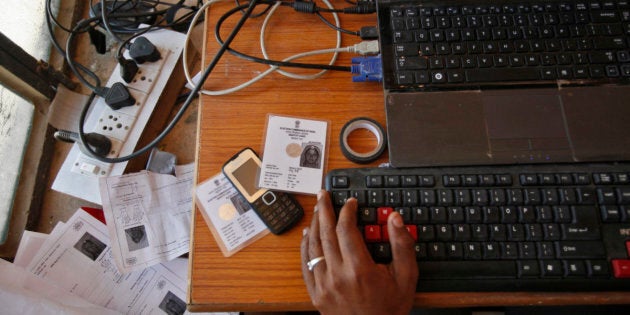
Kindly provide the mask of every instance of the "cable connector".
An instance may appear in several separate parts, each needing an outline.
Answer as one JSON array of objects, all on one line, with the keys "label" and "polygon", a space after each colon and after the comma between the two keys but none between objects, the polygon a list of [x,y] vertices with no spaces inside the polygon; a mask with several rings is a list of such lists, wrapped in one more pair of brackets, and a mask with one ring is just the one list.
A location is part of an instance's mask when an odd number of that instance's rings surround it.
[{"label": "cable connector", "polygon": [[295,11],[305,13],[313,13],[317,12],[317,7],[315,2],[309,1],[296,1],[291,4],[291,6]]},{"label": "cable connector", "polygon": [[351,72],[354,74],[359,74],[352,77],[352,82],[381,82],[383,77],[382,72],[382,60],[380,55],[377,56],[359,57],[352,58]]},{"label": "cable connector", "polygon": [[371,40],[378,39],[379,34],[378,31],[377,27],[373,26],[365,26],[361,28],[359,32],[360,38],[363,40]]},{"label": "cable connector", "polygon": [[362,55],[372,55],[380,53],[378,40],[373,40],[371,41],[364,41],[354,45],[349,51],[352,52]]},{"label": "cable connector", "polygon": [[364,5],[359,5],[351,7],[347,7],[342,9],[343,13],[350,14],[371,14],[376,12],[376,5],[370,4],[362,4]]}]

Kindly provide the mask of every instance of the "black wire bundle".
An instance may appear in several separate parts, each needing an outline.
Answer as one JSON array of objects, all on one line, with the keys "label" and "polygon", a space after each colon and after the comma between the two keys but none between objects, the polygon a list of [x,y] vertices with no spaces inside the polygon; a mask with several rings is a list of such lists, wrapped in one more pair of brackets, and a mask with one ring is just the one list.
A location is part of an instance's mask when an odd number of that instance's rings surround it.
[{"label": "black wire bundle", "polygon": [[[55,19],[51,6],[51,0],[46,1],[47,25],[54,45],[61,55],[65,57],[70,68],[81,82],[93,91],[81,112],[78,131],[81,146],[84,152],[97,160],[108,163],[115,163],[124,162],[144,154],[158,144],[173,128],[181,118],[201,89],[205,81],[226,51],[239,57],[251,61],[275,66],[344,71],[350,71],[350,67],[329,65],[289,62],[263,59],[245,54],[230,48],[230,44],[236,36],[247,19],[264,15],[275,2],[270,0],[252,0],[242,5],[236,0],[237,6],[220,17],[215,28],[215,37],[221,46],[216,54],[191,92],[181,97],[185,97],[185,101],[172,120],[157,137],[144,147],[126,156],[113,158],[99,156],[87,145],[84,129],[85,120],[90,107],[96,95],[102,96],[107,88],[101,86],[101,82],[96,74],[83,65],[75,61],[71,52],[72,45],[76,36],[101,27],[120,43],[115,57],[120,61],[122,57],[122,50],[128,47],[132,39],[152,30],[162,28],[184,26],[188,27],[190,20],[200,6],[202,1],[198,0],[198,6],[190,7],[184,6],[182,0],[175,4],[164,3],[158,0],[131,0],[123,1],[111,0],[100,6],[100,12],[96,12],[95,7],[90,0],[90,10],[93,16],[80,21],[72,28],[64,27]],[[349,34],[358,35],[358,33],[341,29],[329,22],[320,13],[327,12],[353,13],[357,14],[370,13],[371,9],[359,6],[335,10],[318,7],[311,1],[297,1],[293,2],[283,1],[281,5],[290,6],[300,12],[317,14],[325,24],[339,31]],[[225,41],[220,37],[219,32],[224,21],[237,12],[241,12],[242,16]],[[54,25],[69,33],[65,51],[54,36]],[[170,22],[166,21],[169,16],[173,17],[175,11],[183,7],[191,11]],[[140,6],[151,9],[141,14],[127,12],[131,6]],[[150,19],[156,21],[149,26],[139,27],[133,21],[139,19],[145,20]],[[260,4],[268,6],[260,13],[252,15],[253,10]],[[155,10],[159,4],[170,5],[169,9]],[[129,35],[124,41],[118,34]],[[94,82],[89,82],[86,76],[90,77]],[[107,6],[111,2],[111,9]],[[111,24],[116,21],[115,25]]]}]

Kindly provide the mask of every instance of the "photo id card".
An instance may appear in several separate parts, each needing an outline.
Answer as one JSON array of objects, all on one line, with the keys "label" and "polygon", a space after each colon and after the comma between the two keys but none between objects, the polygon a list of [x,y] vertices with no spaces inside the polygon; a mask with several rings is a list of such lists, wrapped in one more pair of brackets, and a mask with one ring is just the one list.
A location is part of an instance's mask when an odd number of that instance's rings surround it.
[{"label": "photo id card", "polygon": [[264,149],[264,154],[262,159],[261,172],[259,179],[259,187],[275,190],[308,194],[316,194],[321,189],[327,148],[326,144],[328,128],[328,123],[324,121],[273,115],[269,115],[268,118]]},{"label": "photo id card", "polygon": [[270,232],[260,218],[251,207],[245,198],[237,191],[223,174],[219,173],[213,177],[199,184],[195,190],[195,201],[202,215],[213,235],[224,256],[228,257],[232,255]]}]

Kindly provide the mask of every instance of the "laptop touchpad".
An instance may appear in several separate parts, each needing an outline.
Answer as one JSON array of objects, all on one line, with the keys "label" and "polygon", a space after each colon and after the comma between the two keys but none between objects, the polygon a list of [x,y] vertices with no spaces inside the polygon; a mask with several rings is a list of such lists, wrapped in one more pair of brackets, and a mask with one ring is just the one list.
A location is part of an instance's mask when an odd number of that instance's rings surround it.
[{"label": "laptop touchpad", "polygon": [[549,90],[525,91],[515,95],[514,90],[509,93],[502,93],[503,91],[484,93],[483,98],[487,132],[492,153],[497,155],[494,159],[502,160],[508,158],[519,161],[550,160],[566,159],[570,154],[570,148],[567,136],[565,122],[561,105],[561,98],[553,91]]}]

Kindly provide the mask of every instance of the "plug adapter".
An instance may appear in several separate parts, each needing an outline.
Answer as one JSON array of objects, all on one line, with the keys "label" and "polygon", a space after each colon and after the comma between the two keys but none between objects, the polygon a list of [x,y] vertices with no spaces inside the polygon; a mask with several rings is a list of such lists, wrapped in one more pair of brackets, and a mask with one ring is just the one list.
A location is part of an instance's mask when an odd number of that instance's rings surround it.
[{"label": "plug adapter", "polygon": [[141,64],[147,61],[151,62],[159,60],[161,56],[159,51],[146,37],[142,36],[136,39],[130,46],[129,51],[130,56],[137,62],[135,63]]},{"label": "plug adapter", "polygon": [[104,97],[106,104],[110,106],[112,109],[117,110],[123,107],[130,106],[134,105],[136,101],[134,97],[130,94],[126,86],[119,82],[115,82],[106,92]]},{"label": "plug adapter", "polygon": [[134,77],[137,73],[139,69],[136,63],[132,60],[131,60],[123,58],[119,60],[120,70],[120,75],[123,79],[125,82],[130,83],[133,79]]}]

